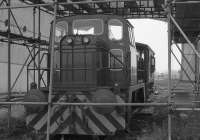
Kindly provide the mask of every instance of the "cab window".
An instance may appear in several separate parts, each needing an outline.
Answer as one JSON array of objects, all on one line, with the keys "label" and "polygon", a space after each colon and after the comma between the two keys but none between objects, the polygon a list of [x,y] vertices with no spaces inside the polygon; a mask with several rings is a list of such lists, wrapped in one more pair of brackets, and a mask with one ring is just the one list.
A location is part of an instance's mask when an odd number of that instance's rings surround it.
[{"label": "cab window", "polygon": [[109,55],[109,66],[111,69],[112,70],[121,70],[123,66],[123,51],[120,49],[111,49]]},{"label": "cab window", "polygon": [[55,34],[55,42],[58,43],[59,43],[62,38],[62,37],[66,35],[68,31],[68,26],[67,22],[63,21],[59,21],[61,22],[56,23]]},{"label": "cab window", "polygon": [[121,21],[117,19],[111,19],[110,21],[109,19],[108,26],[108,35],[110,40],[121,40],[123,36],[123,25]]},{"label": "cab window", "polygon": [[73,34],[84,35],[99,35],[103,33],[103,21],[100,19],[78,19],[80,20],[75,20],[73,23]]},{"label": "cab window", "polygon": [[154,67],[155,65],[155,59],[152,55],[151,57],[151,63]]},{"label": "cab window", "polygon": [[153,73],[155,70],[155,57],[153,56],[151,56],[151,72]]},{"label": "cab window", "polygon": [[137,66],[138,64],[138,69],[143,70],[144,68],[144,64],[145,60],[144,62],[145,56],[144,55],[144,51],[139,51],[138,54],[138,62]]}]

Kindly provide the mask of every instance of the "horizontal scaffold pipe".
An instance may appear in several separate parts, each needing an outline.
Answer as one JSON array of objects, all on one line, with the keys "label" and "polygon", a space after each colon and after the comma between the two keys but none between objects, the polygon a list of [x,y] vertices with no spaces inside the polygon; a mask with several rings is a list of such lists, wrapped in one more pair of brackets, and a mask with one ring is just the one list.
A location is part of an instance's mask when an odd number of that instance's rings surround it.
[{"label": "horizontal scaffold pipe", "polygon": [[20,102],[22,101],[18,102],[10,102],[2,101],[1,103],[0,101],[0,105],[46,105],[49,103],[47,102]]},{"label": "horizontal scaffold pipe", "polygon": [[[117,2],[133,2],[133,0],[103,0],[99,1],[80,1],[74,2],[70,1],[66,2],[57,2],[57,4],[61,5],[65,5],[80,4],[90,4],[94,3],[94,4],[98,3],[102,3]],[[49,6],[53,6],[54,4],[54,2],[49,2],[51,3],[36,4],[24,5],[16,6],[12,6],[0,7],[0,10],[7,9],[14,9],[25,8],[36,7]]]},{"label": "horizontal scaffold pipe", "polygon": [[[174,106],[189,105],[194,106],[194,104],[192,103],[77,103],[73,102],[75,103],[63,102],[51,102],[53,103],[49,103],[50,104],[54,105],[71,106],[103,106],[101,105],[106,106]],[[3,101],[5,102],[0,102],[0,105],[20,105],[18,104],[25,105],[29,105],[27,104],[36,105],[48,105],[48,104],[48,102],[7,102]]]},{"label": "horizontal scaffold pipe", "polygon": [[190,107],[192,108],[188,108],[184,107],[186,108],[175,108],[175,110],[180,111],[200,111],[200,108],[198,108],[192,107],[194,108]]},{"label": "horizontal scaffold pipe", "polygon": [[196,4],[200,3],[200,1],[194,1],[190,0],[192,1],[174,1],[171,3],[180,4]]}]

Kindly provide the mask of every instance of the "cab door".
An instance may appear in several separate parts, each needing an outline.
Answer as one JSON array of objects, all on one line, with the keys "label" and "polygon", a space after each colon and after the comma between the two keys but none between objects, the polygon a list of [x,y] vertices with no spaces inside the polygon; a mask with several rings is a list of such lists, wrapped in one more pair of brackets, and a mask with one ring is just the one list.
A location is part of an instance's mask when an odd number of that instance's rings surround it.
[{"label": "cab door", "polygon": [[125,56],[124,57],[125,45],[124,41],[125,43],[124,37],[125,39],[124,32],[124,27],[123,22],[118,19],[110,19],[108,22],[108,38],[109,46],[108,59],[109,75],[110,79],[109,84],[110,85],[112,86],[117,84],[118,85],[123,86],[124,82],[126,79],[126,71],[125,73],[126,64],[124,60]]},{"label": "cab door", "polygon": [[128,44],[130,51],[130,70],[131,68],[130,72],[130,76],[131,84],[133,85],[137,84],[137,80],[138,82],[137,77],[137,52],[135,43],[134,30],[132,26],[130,24],[128,27]]}]

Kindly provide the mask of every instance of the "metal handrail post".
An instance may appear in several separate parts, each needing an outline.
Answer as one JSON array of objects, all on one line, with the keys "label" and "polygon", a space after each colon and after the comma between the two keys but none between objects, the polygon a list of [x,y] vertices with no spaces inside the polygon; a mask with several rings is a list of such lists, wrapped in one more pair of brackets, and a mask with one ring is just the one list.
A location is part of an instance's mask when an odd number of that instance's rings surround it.
[{"label": "metal handrail post", "polygon": [[51,101],[53,90],[53,70],[54,60],[53,62],[54,58],[54,53],[55,37],[55,33],[56,23],[57,7],[57,0],[55,0],[54,5],[54,16],[52,33],[52,37],[54,37],[50,40],[52,41],[51,44],[53,44],[49,47],[51,47],[51,57],[50,61],[51,59],[50,70],[50,81],[49,88],[48,103],[48,107],[47,122],[47,138],[45,139],[49,140],[50,134],[50,127],[51,113],[51,109],[52,99]]}]

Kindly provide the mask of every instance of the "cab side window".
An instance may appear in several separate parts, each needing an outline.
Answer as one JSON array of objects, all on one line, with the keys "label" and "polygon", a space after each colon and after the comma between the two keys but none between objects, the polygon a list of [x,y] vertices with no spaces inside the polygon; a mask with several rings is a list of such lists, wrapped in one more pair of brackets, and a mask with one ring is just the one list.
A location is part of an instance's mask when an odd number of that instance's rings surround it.
[{"label": "cab side window", "polygon": [[121,70],[123,66],[123,51],[120,49],[111,49],[109,55],[109,66],[111,69],[112,70]]},{"label": "cab side window", "polygon": [[144,57],[144,51],[140,51],[139,53],[138,62],[138,69],[143,70],[144,70],[144,66],[145,60],[144,62],[145,57],[144,59],[145,55]]},{"label": "cab side window", "polygon": [[152,54],[151,59],[151,71],[152,73],[155,72],[155,58]]},{"label": "cab side window", "polygon": [[109,19],[108,26],[108,36],[110,40],[121,40],[123,37],[123,24],[120,20],[116,19],[111,19],[110,21]]}]

